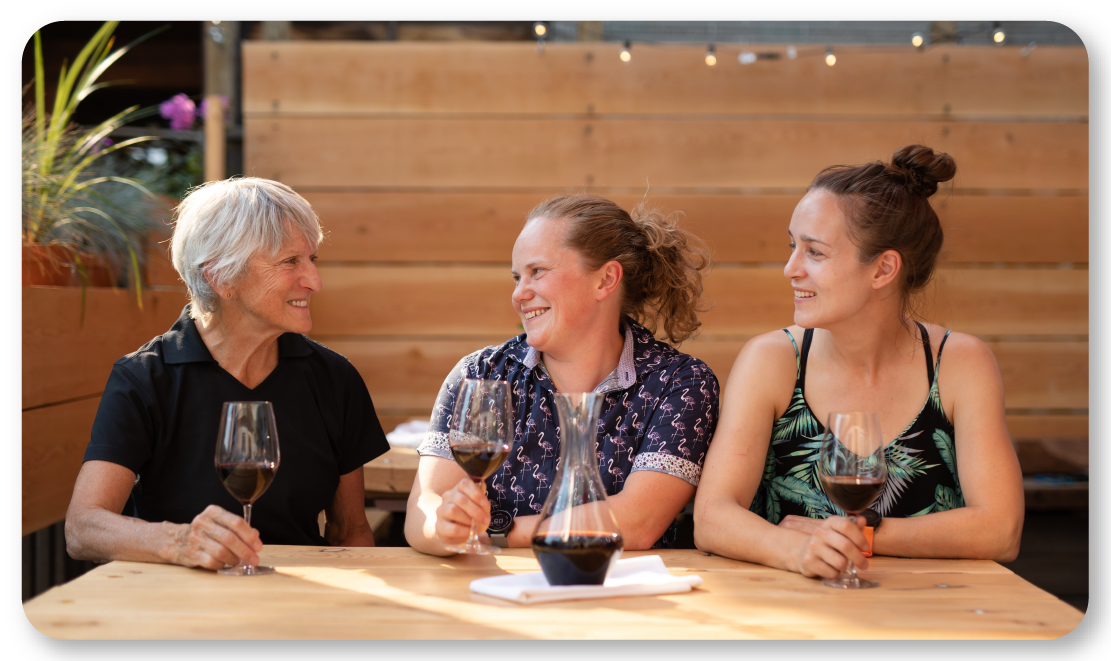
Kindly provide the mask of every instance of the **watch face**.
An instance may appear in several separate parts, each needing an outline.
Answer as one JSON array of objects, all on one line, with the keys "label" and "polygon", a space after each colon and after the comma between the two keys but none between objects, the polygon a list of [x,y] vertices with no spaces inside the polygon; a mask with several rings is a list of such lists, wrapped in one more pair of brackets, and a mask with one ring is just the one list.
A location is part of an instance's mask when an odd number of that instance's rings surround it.
[{"label": "watch face", "polygon": [[488,533],[503,533],[508,531],[512,527],[513,517],[509,512],[502,510],[493,510],[491,513],[491,522],[487,530]]}]

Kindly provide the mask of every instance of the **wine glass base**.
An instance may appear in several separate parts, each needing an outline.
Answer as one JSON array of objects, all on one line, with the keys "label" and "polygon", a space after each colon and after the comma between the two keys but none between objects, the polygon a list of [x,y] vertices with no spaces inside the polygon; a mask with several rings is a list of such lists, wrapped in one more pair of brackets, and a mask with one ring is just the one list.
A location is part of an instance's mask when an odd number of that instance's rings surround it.
[{"label": "wine glass base", "polygon": [[253,576],[274,574],[274,567],[262,566],[236,565],[238,566],[228,567],[218,570],[217,573],[222,575],[239,576]]},{"label": "wine glass base", "polygon": [[845,589],[859,589],[879,587],[880,583],[854,576],[852,577],[839,577],[836,579],[823,579],[822,584],[829,587]]},{"label": "wine glass base", "polygon": [[469,544],[466,543],[458,545],[445,545],[445,549],[460,554],[485,555],[495,555],[499,553],[501,549],[495,546],[478,543],[473,543]]}]

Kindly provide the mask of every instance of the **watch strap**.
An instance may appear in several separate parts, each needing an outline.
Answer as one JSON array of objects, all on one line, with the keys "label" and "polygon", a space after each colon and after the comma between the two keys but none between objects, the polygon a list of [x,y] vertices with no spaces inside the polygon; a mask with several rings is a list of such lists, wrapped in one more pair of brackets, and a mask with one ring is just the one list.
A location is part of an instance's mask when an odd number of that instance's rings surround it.
[{"label": "watch strap", "polygon": [[871,526],[865,526],[862,530],[868,545],[868,550],[861,553],[866,557],[870,557],[873,555],[872,548],[873,550],[874,528]]}]

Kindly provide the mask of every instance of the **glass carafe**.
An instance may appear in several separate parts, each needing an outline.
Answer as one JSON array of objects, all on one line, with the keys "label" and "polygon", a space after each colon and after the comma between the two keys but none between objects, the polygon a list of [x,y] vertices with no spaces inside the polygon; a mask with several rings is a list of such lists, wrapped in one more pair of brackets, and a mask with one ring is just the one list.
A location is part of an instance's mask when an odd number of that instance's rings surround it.
[{"label": "glass carafe", "polygon": [[540,522],[532,541],[532,547],[549,585],[602,584],[613,562],[617,560],[623,548],[623,540],[615,518],[607,502],[596,455],[597,422],[604,395],[595,393],[558,394],[554,396],[560,428],[560,460],[554,482],[540,513]]}]

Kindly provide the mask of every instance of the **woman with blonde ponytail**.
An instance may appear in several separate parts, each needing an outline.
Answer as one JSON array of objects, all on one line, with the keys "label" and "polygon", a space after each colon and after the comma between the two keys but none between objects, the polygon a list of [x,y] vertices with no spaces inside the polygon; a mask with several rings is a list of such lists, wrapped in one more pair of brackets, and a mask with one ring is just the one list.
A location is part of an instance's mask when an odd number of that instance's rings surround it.
[{"label": "woman with blonde ponytail", "polygon": [[[512,251],[512,276],[516,284],[511,301],[526,332],[500,345],[490,346],[464,357],[447,377],[437,399],[429,432],[418,451],[422,456],[407,510],[406,535],[411,546],[429,554],[447,555],[445,546],[465,541],[473,520],[486,529],[495,510],[501,525],[489,535],[494,544],[527,548],[539,520],[537,515],[553,481],[559,456],[552,394],[558,392],[606,393],[599,420],[598,451],[601,476],[628,550],[672,547],[677,533],[676,516],[693,497],[718,417],[718,382],[706,364],[655,338],[660,334],[676,345],[691,337],[700,326],[702,276],[709,265],[709,252],[698,238],[679,228],[675,219],[640,206],[630,214],[611,201],[595,195],[580,194],[550,198],[531,211]],[[516,430],[511,458],[482,485],[475,485],[452,460],[446,428],[459,384],[463,378],[500,379],[509,382]]]}]

